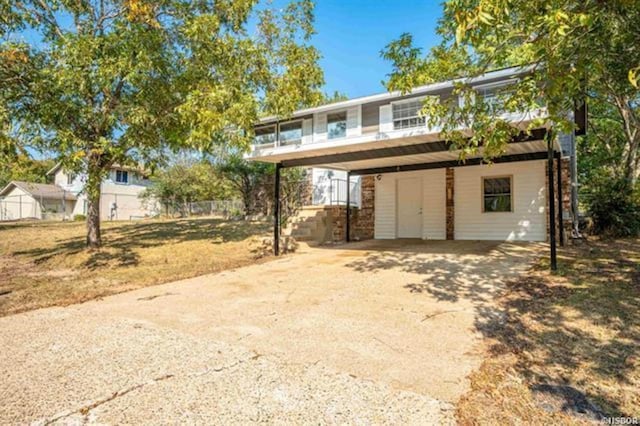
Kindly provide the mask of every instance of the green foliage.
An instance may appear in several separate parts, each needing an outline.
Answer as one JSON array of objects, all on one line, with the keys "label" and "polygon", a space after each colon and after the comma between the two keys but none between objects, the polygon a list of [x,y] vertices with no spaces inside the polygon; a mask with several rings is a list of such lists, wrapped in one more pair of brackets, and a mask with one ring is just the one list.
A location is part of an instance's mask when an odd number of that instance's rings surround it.
[{"label": "green foliage", "polygon": [[232,154],[225,157],[217,166],[217,170],[221,176],[229,183],[240,196],[243,202],[245,209],[245,214],[250,215],[258,214],[264,211],[264,201],[269,195],[269,187],[273,181],[273,176],[275,172],[275,168],[273,164],[245,160],[240,155]]},{"label": "green foliage", "polygon": [[55,161],[50,159],[38,160],[33,159],[25,154],[17,154],[6,157],[4,160],[0,156],[0,188],[4,187],[8,183],[13,180],[18,180],[39,183],[47,183],[47,178],[46,173],[55,165]]},{"label": "green foliage", "polygon": [[636,184],[634,188],[627,180],[604,174],[599,176],[594,176],[589,185],[589,193],[584,194],[583,199],[587,205],[587,211],[593,223],[593,230],[599,234],[612,237],[627,237],[640,235],[640,185]]},{"label": "green foliage", "polygon": [[[539,104],[546,106],[549,119],[559,131],[572,131],[573,125],[567,113],[586,98],[612,106],[612,118],[621,123],[625,146],[620,159],[620,172],[628,179],[636,181],[639,173],[640,123],[640,93],[637,86],[637,68],[640,63],[640,0],[600,0],[449,0],[444,3],[444,14],[437,29],[443,38],[442,44],[423,57],[420,50],[414,47],[410,36],[404,35],[387,46],[382,55],[393,63],[393,70],[387,83],[388,87],[406,92],[416,85],[456,76],[473,77],[491,69],[517,65],[530,65],[533,71],[517,80],[500,98],[506,111],[525,111]],[[463,156],[476,151],[481,140],[487,148],[484,156],[490,158],[504,152],[504,146],[516,130],[485,105],[480,98],[473,103],[461,107],[437,108],[427,105],[425,113],[432,115],[433,121],[444,121],[443,135],[463,149]],[[470,100],[473,94],[469,85],[460,83],[456,88],[456,94]],[[475,135],[469,140],[455,128],[463,125],[472,128]],[[535,120],[530,127],[539,126],[543,123]]]},{"label": "green foliage", "polygon": [[[86,173],[88,177],[85,189],[89,200],[89,239],[92,246],[100,245],[98,212],[93,207],[99,202],[100,182],[113,164],[132,165],[143,163],[148,167],[160,162],[168,151],[188,148],[210,153],[223,144],[242,150],[249,146],[253,125],[260,114],[288,115],[301,105],[315,104],[324,77],[317,63],[319,54],[308,42],[313,30],[313,3],[309,0],[295,1],[278,11],[267,6],[258,8],[257,1],[125,0],[46,1],[28,0],[0,3],[0,153],[11,153],[27,145],[54,152],[67,170]],[[29,31],[32,44],[15,35],[21,31]]]},{"label": "green foliage", "polygon": [[230,186],[218,173],[215,166],[205,160],[198,160],[188,157],[184,157],[179,159],[167,168],[158,170],[151,179],[152,185],[143,192],[142,197],[147,203],[158,201],[166,208],[170,208],[174,211],[181,211],[185,216],[188,212],[188,203],[199,201],[230,199],[234,194]]},{"label": "green foliage", "polygon": [[85,221],[86,219],[86,215],[82,214],[77,214],[73,216],[73,220],[76,221]]}]

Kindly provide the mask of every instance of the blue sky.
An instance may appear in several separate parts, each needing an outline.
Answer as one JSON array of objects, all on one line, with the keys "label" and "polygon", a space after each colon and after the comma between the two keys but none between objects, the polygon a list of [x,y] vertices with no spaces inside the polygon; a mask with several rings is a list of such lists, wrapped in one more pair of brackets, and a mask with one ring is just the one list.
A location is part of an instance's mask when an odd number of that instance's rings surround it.
[{"label": "blue sky", "polygon": [[432,0],[316,0],[316,34],[312,42],[320,51],[323,57],[320,63],[325,73],[326,86],[325,91],[332,94],[336,89],[350,97],[358,97],[385,91],[381,82],[391,70],[390,64],[380,57],[380,51],[391,41],[397,38],[404,32],[413,34],[415,44],[426,50],[438,43],[439,39],[435,32],[438,19],[441,15],[442,7],[440,1]]}]

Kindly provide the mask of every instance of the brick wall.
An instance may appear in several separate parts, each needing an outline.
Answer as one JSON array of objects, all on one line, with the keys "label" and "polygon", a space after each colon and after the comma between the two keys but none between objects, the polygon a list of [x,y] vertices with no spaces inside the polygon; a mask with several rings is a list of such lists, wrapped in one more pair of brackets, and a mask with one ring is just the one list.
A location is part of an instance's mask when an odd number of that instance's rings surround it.
[{"label": "brick wall", "polygon": [[375,205],[375,176],[362,176],[361,181],[361,203],[357,219],[354,223],[353,229],[355,230],[354,238],[362,240],[370,239],[374,239]]},{"label": "brick wall", "polygon": [[454,196],[455,176],[453,168],[447,168],[446,171],[446,240],[453,240],[455,235],[455,231],[454,227],[455,219]]},{"label": "brick wall", "polygon": [[[564,233],[564,239],[565,243],[571,243],[572,223],[572,217],[573,215],[571,203],[571,189],[570,160],[563,158],[561,161],[562,187],[562,208],[559,208],[558,204],[557,181],[557,173],[558,161],[554,160],[553,172],[555,204],[555,210],[556,224],[558,223],[558,219],[562,213],[563,220],[561,228],[556,225],[556,240],[559,245],[561,229]],[[548,166],[547,162],[545,169],[546,174],[545,181],[545,190],[548,190],[549,181]],[[550,227],[547,213],[547,235],[549,235]],[[549,209],[549,201],[547,197],[546,205]]]}]

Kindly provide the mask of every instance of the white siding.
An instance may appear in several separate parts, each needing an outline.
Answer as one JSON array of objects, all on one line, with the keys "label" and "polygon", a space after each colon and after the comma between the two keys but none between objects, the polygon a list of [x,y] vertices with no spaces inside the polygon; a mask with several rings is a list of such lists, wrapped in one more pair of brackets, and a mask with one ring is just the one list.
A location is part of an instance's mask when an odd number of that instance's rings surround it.
[{"label": "white siding", "polygon": [[27,218],[41,218],[41,213],[40,204],[28,193],[19,188],[15,187],[5,196],[0,199],[0,220],[15,220]]},{"label": "white siding", "polygon": [[381,133],[389,132],[393,130],[393,122],[392,107],[389,103],[389,105],[384,105],[380,106],[379,113],[379,129]]},{"label": "white siding", "polygon": [[394,175],[384,174],[379,181],[376,177],[375,188],[375,218],[374,237],[377,239],[392,239],[396,238],[396,183]]},{"label": "white siding", "polygon": [[396,238],[396,217],[397,211],[396,198],[397,179],[409,177],[420,177],[422,181],[423,200],[422,205],[422,239],[446,239],[446,194],[445,169],[412,172],[394,173],[382,175],[381,180],[376,182],[375,203],[375,238],[382,239],[391,239]]},{"label": "white siding", "polygon": [[[544,160],[537,161],[461,167],[455,169],[455,188],[454,192],[455,212],[455,238],[463,240],[503,240],[544,241],[546,237],[545,164]],[[509,175],[513,176],[512,186],[513,212],[502,212],[482,213],[482,177],[499,176]]]},{"label": "white siding", "polygon": [[429,170],[422,172],[423,180],[423,239],[446,239],[446,188],[445,169],[437,169],[435,170]]},{"label": "white siding", "polygon": [[357,106],[347,109],[347,132],[346,130],[347,137],[357,136],[361,135],[361,106]]}]

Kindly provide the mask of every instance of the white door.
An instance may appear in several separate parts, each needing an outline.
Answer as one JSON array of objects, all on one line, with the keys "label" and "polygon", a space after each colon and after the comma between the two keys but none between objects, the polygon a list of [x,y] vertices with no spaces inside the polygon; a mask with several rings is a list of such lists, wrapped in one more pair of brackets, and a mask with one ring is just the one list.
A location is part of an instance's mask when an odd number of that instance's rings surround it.
[{"label": "white door", "polygon": [[397,180],[397,234],[398,238],[422,238],[422,185],[421,178],[401,178]]}]

